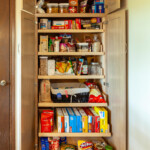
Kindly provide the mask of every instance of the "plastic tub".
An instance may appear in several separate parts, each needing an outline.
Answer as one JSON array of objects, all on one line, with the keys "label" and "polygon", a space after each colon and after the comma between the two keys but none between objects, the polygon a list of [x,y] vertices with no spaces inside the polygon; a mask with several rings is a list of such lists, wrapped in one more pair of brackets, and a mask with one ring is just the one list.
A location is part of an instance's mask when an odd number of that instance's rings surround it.
[{"label": "plastic tub", "polygon": [[90,50],[88,50],[89,48],[89,44],[87,43],[77,43],[77,51],[80,52],[88,52]]},{"label": "plastic tub", "polygon": [[59,13],[68,13],[69,3],[60,3],[59,6]]},{"label": "plastic tub", "polygon": [[47,3],[47,13],[58,13],[58,3]]}]

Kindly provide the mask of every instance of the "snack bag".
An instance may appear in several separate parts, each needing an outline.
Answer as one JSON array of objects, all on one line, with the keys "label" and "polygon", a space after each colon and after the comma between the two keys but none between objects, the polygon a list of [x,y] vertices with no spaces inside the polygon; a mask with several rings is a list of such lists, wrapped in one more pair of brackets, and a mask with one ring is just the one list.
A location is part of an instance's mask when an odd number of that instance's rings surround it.
[{"label": "snack bag", "polygon": [[69,144],[64,144],[61,146],[61,150],[76,150],[76,146]]},{"label": "snack bag", "polygon": [[65,69],[66,74],[70,74],[68,75],[73,74],[74,74],[73,70],[72,63],[73,62],[69,61],[67,63],[66,71]]},{"label": "snack bag", "polygon": [[88,142],[83,140],[79,140],[78,143],[78,150],[93,150],[93,143],[92,142]]},{"label": "snack bag", "polygon": [[64,74],[67,66],[67,63],[63,62],[56,62],[56,74]]}]

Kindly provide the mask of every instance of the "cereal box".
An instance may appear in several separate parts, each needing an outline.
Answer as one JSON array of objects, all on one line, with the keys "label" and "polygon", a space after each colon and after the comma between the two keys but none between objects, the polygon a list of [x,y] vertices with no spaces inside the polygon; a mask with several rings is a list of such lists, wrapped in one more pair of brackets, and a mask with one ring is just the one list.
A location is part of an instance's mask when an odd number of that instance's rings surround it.
[{"label": "cereal box", "polygon": [[58,131],[59,133],[64,132],[64,116],[62,111],[61,108],[56,108],[57,120],[57,125]]},{"label": "cereal box", "polygon": [[67,111],[66,108],[62,108],[62,111],[64,115],[64,120],[65,132],[69,133],[69,116]]}]

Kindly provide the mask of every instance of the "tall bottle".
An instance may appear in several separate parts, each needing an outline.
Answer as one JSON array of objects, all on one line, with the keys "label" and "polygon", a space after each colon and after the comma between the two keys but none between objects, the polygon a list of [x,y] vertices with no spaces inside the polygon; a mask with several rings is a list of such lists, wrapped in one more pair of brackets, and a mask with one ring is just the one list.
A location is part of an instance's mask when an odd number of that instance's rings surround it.
[{"label": "tall bottle", "polygon": [[97,35],[94,35],[92,47],[92,51],[95,52],[100,52],[101,50],[101,44],[100,40],[99,40]]},{"label": "tall bottle", "polygon": [[60,39],[59,41],[58,36],[56,36],[54,43],[54,52],[59,52],[60,46]]}]

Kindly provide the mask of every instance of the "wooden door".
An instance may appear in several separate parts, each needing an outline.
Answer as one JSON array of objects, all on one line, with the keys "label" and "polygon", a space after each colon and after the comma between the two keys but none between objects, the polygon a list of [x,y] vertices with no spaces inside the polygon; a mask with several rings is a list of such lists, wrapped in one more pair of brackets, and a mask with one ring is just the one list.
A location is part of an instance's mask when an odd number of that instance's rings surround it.
[{"label": "wooden door", "polygon": [[21,52],[21,77],[21,150],[34,150],[35,146],[35,101],[34,88],[35,66],[35,26],[34,15],[22,11],[21,16],[22,16],[21,23],[22,24],[21,27],[21,43],[22,41]]},{"label": "wooden door", "polygon": [[0,7],[0,150],[10,150],[10,13],[9,15],[10,8],[10,4],[9,0],[3,0],[0,5],[1,9]]},{"label": "wooden door", "polygon": [[126,150],[126,127],[127,123],[126,114],[127,95],[126,88],[126,80],[127,77],[126,72],[126,12],[124,11],[120,11],[107,16],[108,21],[106,35],[107,40],[105,41],[107,42],[106,47],[106,54],[107,64],[106,79],[108,84],[107,91],[109,98],[110,119],[111,124],[112,138],[109,139],[109,143],[114,146],[115,150]]},{"label": "wooden door", "polygon": [[23,8],[22,9],[32,13],[34,14],[35,12],[35,5],[37,1],[38,0],[22,0]]},{"label": "wooden door", "polygon": [[121,0],[107,0],[108,12],[109,13],[110,13],[120,8],[121,6]]}]

